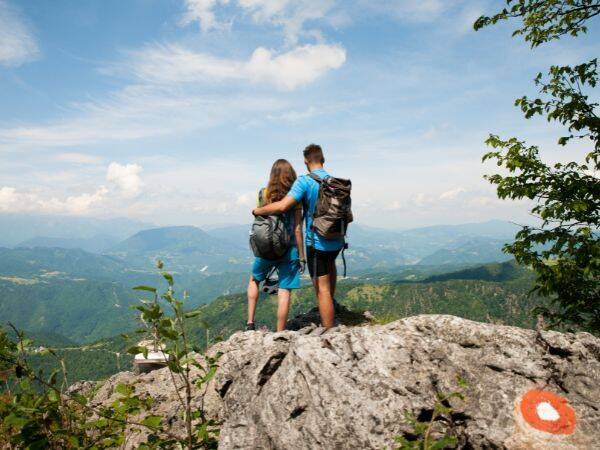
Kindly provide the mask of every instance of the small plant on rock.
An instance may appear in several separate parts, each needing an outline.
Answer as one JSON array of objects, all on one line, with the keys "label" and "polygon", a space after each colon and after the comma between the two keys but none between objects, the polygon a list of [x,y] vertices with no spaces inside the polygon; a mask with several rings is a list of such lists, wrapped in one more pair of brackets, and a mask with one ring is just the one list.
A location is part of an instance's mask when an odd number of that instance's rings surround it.
[{"label": "small plant on rock", "polygon": [[[203,448],[201,449],[217,448],[219,431],[218,423],[206,417],[202,405],[198,410],[193,407],[193,388],[205,389],[215,374],[218,367],[217,362],[221,354],[213,356],[204,355],[200,363],[198,356],[203,353],[201,348],[191,343],[186,330],[185,319],[193,317],[199,313],[195,312],[184,313],[183,300],[177,298],[174,288],[174,279],[171,273],[163,271],[163,263],[159,261],[157,266],[168,285],[166,291],[160,295],[156,288],[148,286],[138,286],[133,289],[150,293],[152,297],[141,301],[135,308],[139,310],[141,320],[152,333],[156,347],[162,350],[177,397],[182,407],[186,433],[185,448],[192,449]],[[134,346],[127,351],[132,354],[142,353],[147,357],[148,351],[147,347]],[[166,448],[177,445],[177,440],[168,439],[160,442],[160,448]],[[163,305],[167,306],[167,311],[163,310]],[[157,420],[157,426],[163,422]],[[184,393],[179,393],[182,386]],[[188,296],[184,292],[183,299]]]},{"label": "small plant on rock", "polygon": [[[464,392],[469,385],[460,377],[457,377],[458,387],[456,391],[449,393],[436,393],[436,399],[431,416],[428,421],[421,421],[413,413],[406,413],[405,417],[408,424],[412,427],[412,431],[402,436],[396,436],[395,441],[398,445],[394,450],[439,450],[451,448],[456,448],[458,440],[455,436],[451,435],[453,420],[452,415],[454,410],[450,403],[451,400],[465,401]],[[435,438],[433,436],[436,426],[440,421],[444,421],[450,424],[449,430],[441,437]]]}]

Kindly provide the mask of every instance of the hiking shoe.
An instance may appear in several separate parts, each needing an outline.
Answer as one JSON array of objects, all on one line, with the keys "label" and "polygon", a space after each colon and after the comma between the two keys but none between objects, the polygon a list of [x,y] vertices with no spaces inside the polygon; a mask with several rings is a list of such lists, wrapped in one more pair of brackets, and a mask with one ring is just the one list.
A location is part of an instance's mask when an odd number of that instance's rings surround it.
[{"label": "hiking shoe", "polygon": [[246,331],[254,331],[255,329],[255,324],[253,323],[247,323],[246,326]]}]

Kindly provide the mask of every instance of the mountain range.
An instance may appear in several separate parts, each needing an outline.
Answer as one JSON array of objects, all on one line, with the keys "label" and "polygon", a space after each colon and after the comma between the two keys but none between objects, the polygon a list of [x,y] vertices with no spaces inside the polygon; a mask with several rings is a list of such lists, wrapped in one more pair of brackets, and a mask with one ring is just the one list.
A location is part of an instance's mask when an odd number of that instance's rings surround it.
[{"label": "mountain range", "polygon": [[164,227],[140,231],[109,250],[108,254],[127,262],[131,266],[144,268],[151,264],[158,259],[164,261],[172,270],[183,271],[218,273],[226,271],[245,270],[251,262],[249,252],[247,248],[219,238],[207,233],[199,228],[190,226],[177,226],[175,227]]},{"label": "mountain range", "polygon": [[14,247],[22,243],[27,244],[28,240],[40,238],[46,239],[87,240],[98,238],[103,239],[109,238],[114,239],[118,242],[141,230],[152,227],[149,223],[123,218],[103,219],[97,218],[60,215],[45,215],[0,213],[0,247]]},{"label": "mountain range", "polygon": [[[46,216],[0,215],[0,242],[11,242],[6,247],[21,248],[61,248],[80,249],[88,252],[110,256],[137,270],[146,270],[154,264],[157,259],[162,259],[174,270],[181,272],[215,274],[226,272],[246,272],[253,258],[248,246],[249,224],[201,228],[190,226],[149,227],[144,223],[121,219],[102,220]],[[519,227],[511,223],[500,221],[456,225],[442,225],[395,231],[354,224],[350,227],[348,236],[349,248],[347,254],[350,273],[363,273],[375,270],[395,270],[401,266],[418,264],[423,265],[438,265],[479,264],[511,259],[502,252],[502,247],[513,238]],[[18,240],[19,236],[27,239]]]},{"label": "mountain range", "polygon": [[[188,308],[193,309],[224,295],[231,295],[244,307],[243,295],[235,296],[245,290],[253,257],[247,245],[249,227],[245,225],[232,225],[202,229],[191,226],[160,227],[146,228],[146,224],[123,219],[95,222],[90,218],[40,217],[12,216],[8,219],[0,214],[0,227],[23,225],[20,233],[13,230],[4,236],[5,241],[14,242],[13,248],[0,248],[0,322],[10,321],[27,331],[79,343],[90,342],[117,334],[135,326],[134,315],[129,307],[138,299],[131,288],[136,285],[155,285],[163,280],[155,267],[157,258],[163,260],[166,269],[175,274],[179,288],[189,293]],[[452,271],[465,270],[482,263],[505,261],[509,257],[501,252],[501,247],[515,233],[515,225],[494,221],[488,223],[430,227],[407,230],[391,231],[353,224],[349,236],[350,248],[347,253],[350,279],[345,281],[373,285],[424,282],[428,277],[443,276]],[[34,229],[40,233],[32,236]]]}]

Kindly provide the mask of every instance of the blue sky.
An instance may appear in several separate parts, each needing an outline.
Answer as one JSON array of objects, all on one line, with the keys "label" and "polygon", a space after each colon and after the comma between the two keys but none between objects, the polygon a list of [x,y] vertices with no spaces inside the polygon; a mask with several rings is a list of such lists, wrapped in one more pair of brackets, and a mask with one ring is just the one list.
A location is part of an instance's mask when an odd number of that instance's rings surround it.
[{"label": "blue sky", "polygon": [[265,184],[272,161],[286,157],[303,173],[301,149],[313,141],[323,146],[331,173],[353,179],[356,216],[361,223],[392,228],[501,219],[528,222],[527,203],[500,202],[482,175],[495,169],[481,164],[486,134],[516,135],[542,147],[548,160],[564,159],[582,153],[577,147],[559,151],[554,144],[560,131],[541,120],[524,121],[512,101],[523,94],[535,94],[532,78],[551,64],[571,64],[598,55],[600,40],[596,30],[577,40],[567,38],[532,51],[522,40],[510,37],[510,24],[474,33],[471,22],[482,13],[495,11],[504,2],[481,0],[400,0],[394,1],[342,0],[102,0],[37,2],[0,0],[0,212],[16,212],[131,217],[162,224],[190,224],[237,223],[247,221],[259,187]]}]

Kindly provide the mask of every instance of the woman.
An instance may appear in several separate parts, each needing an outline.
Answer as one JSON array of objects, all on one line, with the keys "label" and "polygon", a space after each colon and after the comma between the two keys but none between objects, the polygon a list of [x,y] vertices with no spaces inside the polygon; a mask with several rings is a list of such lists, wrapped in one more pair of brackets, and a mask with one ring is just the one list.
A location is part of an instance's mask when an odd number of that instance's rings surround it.
[{"label": "woman", "polygon": [[[302,213],[301,204],[285,213],[284,220],[288,226],[292,236],[291,247],[283,258],[277,261],[267,260],[259,257],[255,258],[247,291],[248,303],[248,313],[247,330],[255,330],[254,319],[256,306],[259,295],[259,283],[265,280],[273,268],[277,268],[279,275],[278,304],[277,315],[277,332],[285,329],[292,289],[298,289],[300,285],[300,277],[301,261],[305,261],[302,228]],[[297,177],[296,173],[292,166],[287,160],[279,159],[273,164],[268,185],[259,194],[258,207],[284,199]]]}]

